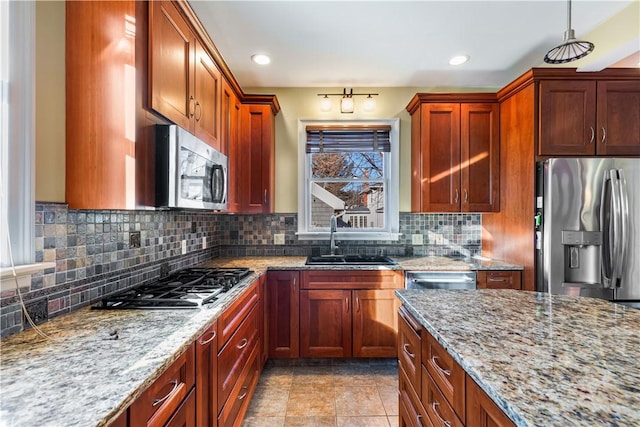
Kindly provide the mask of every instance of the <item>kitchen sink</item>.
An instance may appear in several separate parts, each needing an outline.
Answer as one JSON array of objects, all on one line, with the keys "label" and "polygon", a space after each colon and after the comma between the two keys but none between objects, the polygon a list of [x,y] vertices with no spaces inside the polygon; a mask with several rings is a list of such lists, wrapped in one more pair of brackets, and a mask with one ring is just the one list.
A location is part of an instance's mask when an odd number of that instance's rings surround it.
[{"label": "kitchen sink", "polygon": [[397,262],[387,256],[373,255],[322,255],[318,256],[310,256],[307,258],[306,265],[397,265]]}]

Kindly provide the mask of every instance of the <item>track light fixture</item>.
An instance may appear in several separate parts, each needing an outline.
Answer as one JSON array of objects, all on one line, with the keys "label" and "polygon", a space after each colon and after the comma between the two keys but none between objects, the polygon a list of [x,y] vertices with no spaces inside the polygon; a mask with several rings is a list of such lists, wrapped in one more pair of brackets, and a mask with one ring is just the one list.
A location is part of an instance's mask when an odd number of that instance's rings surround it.
[{"label": "track light fixture", "polygon": [[331,102],[329,99],[330,96],[340,96],[341,98],[340,108],[342,113],[354,113],[354,103],[353,96],[366,96],[364,104],[364,110],[368,112],[375,110],[376,103],[373,96],[378,96],[378,93],[354,93],[352,88],[347,92],[347,88],[343,88],[343,93],[321,93],[317,95],[322,97],[320,108],[322,111],[327,112],[331,110],[332,106]]}]

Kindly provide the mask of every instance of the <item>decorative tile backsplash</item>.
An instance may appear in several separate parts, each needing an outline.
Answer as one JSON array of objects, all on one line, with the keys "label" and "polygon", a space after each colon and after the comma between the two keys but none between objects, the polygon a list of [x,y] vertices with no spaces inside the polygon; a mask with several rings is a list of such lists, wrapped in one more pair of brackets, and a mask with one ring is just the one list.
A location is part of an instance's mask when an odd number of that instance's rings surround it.
[{"label": "decorative tile backsplash", "polygon": [[[328,240],[302,241],[297,239],[297,214],[219,214],[196,211],[93,211],[68,209],[65,204],[37,203],[35,221],[35,262],[54,262],[56,267],[32,276],[30,288],[20,289],[28,312],[43,321],[99,301],[103,296],[159,277],[162,264],[171,271],[195,265],[218,256],[305,256],[317,251],[329,253]],[[422,214],[400,213],[400,240],[396,242],[354,241],[339,242],[342,253],[376,254],[381,251],[390,256],[420,255],[444,255],[453,253],[476,254],[481,251],[481,214]],[[25,323],[16,291],[11,289],[0,294],[0,324],[3,337],[22,330]],[[285,245],[273,245],[274,234],[285,234]],[[412,245],[412,234],[423,234],[424,245]],[[131,234],[140,232],[140,245],[130,245]],[[186,254],[182,250],[182,240],[186,242]],[[206,248],[202,248],[206,238]]]}]

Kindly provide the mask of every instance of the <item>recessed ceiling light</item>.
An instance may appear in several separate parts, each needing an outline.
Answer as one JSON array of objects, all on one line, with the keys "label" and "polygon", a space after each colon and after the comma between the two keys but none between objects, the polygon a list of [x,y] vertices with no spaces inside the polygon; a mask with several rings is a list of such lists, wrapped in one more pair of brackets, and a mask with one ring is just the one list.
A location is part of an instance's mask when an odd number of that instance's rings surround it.
[{"label": "recessed ceiling light", "polygon": [[460,65],[468,61],[469,60],[469,56],[467,55],[459,55],[451,58],[449,62],[450,65]]},{"label": "recessed ceiling light", "polygon": [[254,62],[261,65],[265,65],[270,63],[270,57],[264,54],[253,54],[251,58],[253,62]]}]

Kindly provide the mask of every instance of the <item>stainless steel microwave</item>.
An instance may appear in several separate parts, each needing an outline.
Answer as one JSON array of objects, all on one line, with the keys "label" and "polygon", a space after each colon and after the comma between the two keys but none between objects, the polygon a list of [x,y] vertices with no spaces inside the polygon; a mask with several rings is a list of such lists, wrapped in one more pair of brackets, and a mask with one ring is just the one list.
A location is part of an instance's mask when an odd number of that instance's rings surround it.
[{"label": "stainless steel microwave", "polygon": [[228,166],[228,160],[226,156],[185,130],[175,125],[156,125],[156,144],[155,148],[156,170],[156,206],[162,208],[187,208],[221,210],[227,210]]}]

